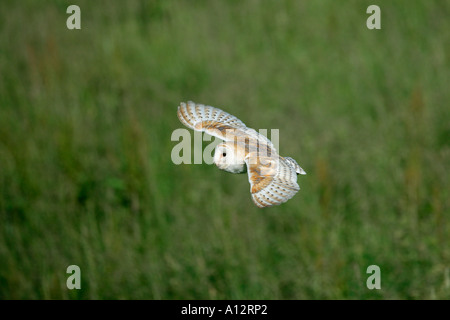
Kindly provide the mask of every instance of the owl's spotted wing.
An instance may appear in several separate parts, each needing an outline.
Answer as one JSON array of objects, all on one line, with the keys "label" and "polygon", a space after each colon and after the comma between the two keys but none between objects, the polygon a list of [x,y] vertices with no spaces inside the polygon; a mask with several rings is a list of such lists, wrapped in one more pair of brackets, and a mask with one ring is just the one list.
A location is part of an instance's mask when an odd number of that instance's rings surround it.
[{"label": "owl's spotted wing", "polygon": [[181,103],[178,109],[177,116],[184,125],[197,131],[202,131],[227,141],[233,140],[236,136],[241,137],[245,135],[248,129],[243,122],[234,116],[220,109],[191,102],[186,103]]},{"label": "owl's spotted wing", "polygon": [[297,176],[296,169],[287,161],[283,158],[277,155],[273,157],[266,157],[258,156],[257,153],[249,153],[245,159],[247,166],[248,175],[251,188],[250,189],[253,202],[259,207],[268,207],[283,203],[290,199],[301,189],[297,183]]}]

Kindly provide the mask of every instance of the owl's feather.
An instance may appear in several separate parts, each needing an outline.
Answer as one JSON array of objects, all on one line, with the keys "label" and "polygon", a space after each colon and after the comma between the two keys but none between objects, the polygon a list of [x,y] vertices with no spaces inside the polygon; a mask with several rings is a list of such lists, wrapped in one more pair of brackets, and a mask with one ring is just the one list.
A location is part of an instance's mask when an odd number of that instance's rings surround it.
[{"label": "owl's feather", "polygon": [[250,153],[245,157],[250,185],[250,190],[254,203],[259,207],[268,207],[283,203],[292,198],[300,189],[299,185],[297,183],[297,174],[294,166],[283,158],[279,156],[269,157],[262,157],[257,155],[257,153]]},{"label": "owl's feather", "polygon": [[216,108],[193,103],[193,102],[181,103],[178,109],[177,115],[182,123],[191,128],[197,131],[203,131],[209,134],[228,141],[235,136],[243,135],[245,129],[248,129],[242,121],[226,112]]},{"label": "owl's feather", "polygon": [[177,116],[184,125],[197,131],[202,131],[226,141],[243,141],[246,139],[254,139],[257,143],[266,145],[275,150],[275,148],[271,141],[266,137],[255,130],[247,127],[243,122],[236,117],[220,109],[209,106],[207,106],[189,101],[187,104],[182,102],[178,108]]}]

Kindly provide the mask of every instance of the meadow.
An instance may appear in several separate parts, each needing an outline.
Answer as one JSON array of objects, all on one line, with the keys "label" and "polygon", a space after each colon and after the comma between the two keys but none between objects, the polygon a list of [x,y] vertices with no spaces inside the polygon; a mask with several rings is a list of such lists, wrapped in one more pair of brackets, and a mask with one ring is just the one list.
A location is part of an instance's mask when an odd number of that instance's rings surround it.
[{"label": "meadow", "polygon": [[[450,299],[450,105],[450,0],[414,1],[399,0],[229,1],[99,1],[0,1],[0,299]],[[294,198],[279,206],[259,210],[251,200],[247,175],[233,175],[217,169],[214,165],[174,164],[171,159],[173,130],[183,127],[176,115],[178,103],[189,100],[218,107],[236,116],[252,129],[280,129],[280,155],[293,157],[308,174],[298,178],[301,189]],[[69,30],[66,26],[68,4],[77,4],[81,10],[81,30]],[[369,30],[366,25],[368,5],[381,7],[381,30]],[[81,290],[69,290],[66,285],[68,265],[81,267]],[[380,266],[381,289],[368,290],[366,283],[369,265]]]}]

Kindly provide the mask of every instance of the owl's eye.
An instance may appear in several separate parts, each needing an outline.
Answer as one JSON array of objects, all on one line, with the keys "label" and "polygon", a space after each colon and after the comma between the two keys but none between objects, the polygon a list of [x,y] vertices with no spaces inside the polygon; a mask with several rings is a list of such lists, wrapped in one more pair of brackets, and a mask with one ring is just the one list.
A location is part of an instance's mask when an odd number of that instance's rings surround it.
[{"label": "owl's eye", "polygon": [[224,151],[222,154],[223,157],[226,157],[226,153]]}]

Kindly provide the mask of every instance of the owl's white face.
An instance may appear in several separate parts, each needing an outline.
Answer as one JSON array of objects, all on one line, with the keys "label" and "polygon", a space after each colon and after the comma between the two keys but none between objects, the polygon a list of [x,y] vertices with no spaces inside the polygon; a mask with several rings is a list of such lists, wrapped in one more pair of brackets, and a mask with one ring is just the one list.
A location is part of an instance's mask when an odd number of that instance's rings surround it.
[{"label": "owl's white face", "polygon": [[243,155],[238,152],[233,144],[222,143],[216,146],[215,151],[214,158],[214,162],[219,169],[227,171],[233,173],[246,173],[246,167]]}]

